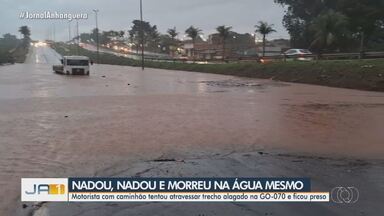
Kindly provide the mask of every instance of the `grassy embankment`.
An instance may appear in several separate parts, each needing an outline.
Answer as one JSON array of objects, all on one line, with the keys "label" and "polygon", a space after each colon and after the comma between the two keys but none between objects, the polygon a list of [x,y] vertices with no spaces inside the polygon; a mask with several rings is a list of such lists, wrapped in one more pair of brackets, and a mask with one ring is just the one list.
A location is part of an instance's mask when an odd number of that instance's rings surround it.
[{"label": "grassy embankment", "polygon": [[1,38],[0,39],[0,66],[1,64],[14,63],[23,63],[25,60],[26,56],[28,52],[29,44],[25,45],[24,41],[19,39],[9,40]]},{"label": "grassy embankment", "polygon": [[[288,62],[276,62],[264,64],[250,63],[207,64],[209,65],[146,61],[146,67],[165,69],[189,71],[229,75],[254,78],[270,79],[288,82],[292,82],[346,88],[375,91],[384,91],[384,59],[377,60],[358,60],[306,62],[300,62],[296,61]],[[100,64],[139,66],[140,62],[122,57],[118,57],[111,54],[100,54]],[[70,46],[62,44],[56,44],[52,47],[62,55],[73,55],[77,54],[77,48],[74,46]],[[79,55],[83,55],[88,56],[92,59],[96,59],[96,53],[84,49],[80,49]]]}]

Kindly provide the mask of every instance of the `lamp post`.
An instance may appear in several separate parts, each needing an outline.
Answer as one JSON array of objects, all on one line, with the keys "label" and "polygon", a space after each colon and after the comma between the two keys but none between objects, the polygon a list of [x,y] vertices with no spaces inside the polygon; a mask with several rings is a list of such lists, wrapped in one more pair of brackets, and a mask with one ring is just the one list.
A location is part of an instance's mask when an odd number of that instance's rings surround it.
[{"label": "lamp post", "polygon": [[68,21],[68,34],[69,38],[68,42],[70,43],[71,39],[71,21]]},{"label": "lamp post", "polygon": [[140,30],[141,42],[141,61],[142,69],[143,71],[145,67],[144,62],[144,33],[143,16],[143,7],[142,0],[140,0],[140,14],[141,26]]},{"label": "lamp post", "polygon": [[92,10],[95,12],[96,26],[96,35],[97,51],[97,62],[99,65],[99,35],[98,20],[98,14],[99,10],[97,9]]},{"label": "lamp post", "polygon": [[55,23],[53,23],[53,40],[55,43],[56,39],[56,32]]},{"label": "lamp post", "polygon": [[76,35],[77,39],[77,54],[79,55],[80,40],[79,31],[79,23],[77,18],[76,22],[77,32],[77,37]]}]

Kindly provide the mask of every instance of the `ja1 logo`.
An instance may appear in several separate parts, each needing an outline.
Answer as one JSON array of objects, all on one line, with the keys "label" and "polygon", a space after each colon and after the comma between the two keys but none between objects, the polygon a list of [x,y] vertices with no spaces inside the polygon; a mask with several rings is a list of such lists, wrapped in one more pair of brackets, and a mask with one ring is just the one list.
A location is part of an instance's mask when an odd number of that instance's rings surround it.
[{"label": "ja1 logo", "polygon": [[60,195],[65,193],[65,185],[61,184],[34,184],[32,191],[25,191],[26,194],[30,195],[43,194],[43,193],[51,195]]},{"label": "ja1 logo", "polygon": [[357,188],[353,187],[336,187],[332,189],[331,194],[331,200],[336,203],[341,204],[352,204],[357,202],[359,198],[359,192]]},{"label": "ja1 logo", "polygon": [[53,202],[58,201],[68,201],[68,179],[64,178],[23,178],[21,181],[21,195],[22,201],[29,202],[27,201],[38,202],[49,201]]}]

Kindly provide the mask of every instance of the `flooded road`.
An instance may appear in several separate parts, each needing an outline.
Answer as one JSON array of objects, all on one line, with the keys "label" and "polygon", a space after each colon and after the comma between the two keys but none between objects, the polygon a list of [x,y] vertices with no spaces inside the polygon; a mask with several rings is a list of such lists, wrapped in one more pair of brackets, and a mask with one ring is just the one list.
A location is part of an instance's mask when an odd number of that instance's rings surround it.
[{"label": "flooded road", "polygon": [[[20,177],[49,177],[127,175],[134,165],[141,162],[174,158],[183,160],[205,158],[211,155],[224,155],[248,152],[270,152],[287,155],[294,154],[335,158],[356,158],[360,160],[382,160],[384,153],[384,93],[370,92],[242,78],[218,75],[153,69],[143,71],[139,68],[103,65],[93,65],[90,77],[77,77],[57,75],[52,72],[51,65],[59,63],[57,53],[46,47],[39,47],[32,50],[26,63],[0,67],[0,209],[4,212],[22,211],[20,201]],[[373,178],[383,166],[371,168],[376,172],[365,173],[365,179]],[[285,175],[316,176],[316,173],[290,172]],[[310,170],[327,169],[313,165]],[[260,176],[256,171],[248,176]],[[188,175],[180,170],[179,175]],[[206,171],[201,176],[209,176]],[[280,161],[275,168],[284,163]],[[272,172],[276,177],[279,172]],[[220,173],[225,175],[237,173]]]}]

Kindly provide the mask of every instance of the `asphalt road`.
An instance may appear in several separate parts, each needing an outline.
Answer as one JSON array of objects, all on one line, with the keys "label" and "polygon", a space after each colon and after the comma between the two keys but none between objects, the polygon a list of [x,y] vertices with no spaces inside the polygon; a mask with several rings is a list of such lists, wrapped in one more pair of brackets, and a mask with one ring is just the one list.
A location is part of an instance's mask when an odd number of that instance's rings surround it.
[{"label": "asphalt road", "polygon": [[[0,207],[2,215],[21,215],[33,213],[37,215],[120,215],[137,214],[146,215],[150,212],[156,212],[160,215],[330,215],[371,215],[384,210],[379,201],[383,199],[384,111],[384,93],[359,91],[307,85],[197,73],[151,69],[142,71],[138,68],[103,65],[93,65],[90,77],[78,77],[53,74],[51,67],[59,62],[57,53],[45,46],[32,49],[26,63],[0,67]],[[305,204],[240,204],[88,204],[78,205],[56,204],[33,205],[29,203],[24,207],[20,201],[20,177],[116,176],[133,176],[254,176],[308,176],[314,179],[315,189],[326,190],[345,184],[359,187],[363,195],[360,203],[353,206],[345,206]],[[159,159],[175,159],[184,163],[155,163]]]}]

